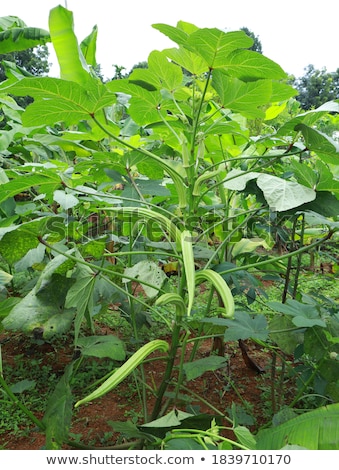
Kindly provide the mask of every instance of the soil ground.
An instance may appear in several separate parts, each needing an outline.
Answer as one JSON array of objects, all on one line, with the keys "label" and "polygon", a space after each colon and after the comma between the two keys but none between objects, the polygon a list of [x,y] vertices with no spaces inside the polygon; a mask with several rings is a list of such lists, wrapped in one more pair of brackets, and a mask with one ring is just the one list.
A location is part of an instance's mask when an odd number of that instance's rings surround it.
[{"label": "soil ground", "polygon": [[[239,404],[253,420],[253,425],[247,426],[254,432],[270,419],[271,409],[270,397],[271,383],[271,354],[253,343],[247,341],[248,357],[266,372],[260,373],[245,362],[238,342],[225,344],[225,355],[228,359],[227,368],[206,372],[200,377],[187,383],[187,387],[221,412],[229,416],[228,411],[234,403]],[[73,415],[71,427],[71,435],[75,442],[80,435],[80,442],[92,448],[107,448],[121,442],[108,421],[136,421],[141,417],[138,396],[130,376],[122,382],[117,388],[101,398],[78,408]],[[50,373],[61,377],[65,367],[73,359],[73,350],[68,342],[57,348],[48,343],[39,344],[20,334],[1,333],[0,338],[2,345],[2,354],[3,366],[16,367],[18,357],[21,362],[21,369],[30,368],[30,361],[34,358],[50,368]],[[45,437],[34,425],[26,425],[13,432],[0,433],[0,446],[4,449],[27,450],[44,449]],[[160,360],[144,364],[148,384],[158,384],[161,380],[164,370],[165,362]],[[196,359],[205,357],[212,352],[212,340],[206,340],[200,345]],[[192,398],[189,405],[199,406],[199,412],[216,415],[210,407]],[[101,329],[101,334],[117,333],[106,327]],[[155,398],[150,394],[148,403],[150,411]],[[189,403],[177,404],[177,408],[184,410]],[[43,411],[36,411],[31,408],[38,418],[42,418]],[[64,449],[73,449],[69,445]],[[80,396],[84,396],[83,390]]]}]

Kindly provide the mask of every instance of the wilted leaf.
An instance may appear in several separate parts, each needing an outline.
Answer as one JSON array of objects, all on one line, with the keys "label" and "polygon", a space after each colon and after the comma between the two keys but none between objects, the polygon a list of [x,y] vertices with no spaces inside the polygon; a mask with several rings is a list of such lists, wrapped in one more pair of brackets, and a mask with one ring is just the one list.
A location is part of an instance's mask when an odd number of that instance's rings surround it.
[{"label": "wilted leaf", "polygon": [[79,202],[79,201],[73,194],[69,194],[64,191],[59,190],[55,190],[53,198],[61,207],[63,209],[66,211],[71,208],[75,207]]},{"label": "wilted leaf", "polygon": [[[134,279],[140,283],[147,296],[151,298],[158,294],[159,290],[162,286],[164,282],[167,277],[163,270],[155,263],[150,261],[145,260],[139,262],[132,267],[124,269],[124,275],[128,276]],[[123,282],[130,282],[130,279],[123,278]],[[151,285],[144,285],[145,282]]]},{"label": "wilted leaf", "polygon": [[232,255],[234,258],[244,253],[248,253],[253,252],[257,248],[260,246],[266,249],[268,249],[269,248],[265,240],[257,238],[251,239],[244,238],[239,241],[240,242],[235,243],[232,249]]},{"label": "wilted leaf", "polygon": [[299,206],[303,204],[314,200],[316,196],[316,192],[312,189],[294,182],[285,180],[272,175],[262,174],[257,179],[257,183],[259,187],[263,192],[266,200],[270,207],[271,208],[279,212],[288,210]]},{"label": "wilted leaf", "polygon": [[5,285],[7,284],[12,280],[13,276],[10,274],[2,270],[0,270],[0,287],[1,285]]}]

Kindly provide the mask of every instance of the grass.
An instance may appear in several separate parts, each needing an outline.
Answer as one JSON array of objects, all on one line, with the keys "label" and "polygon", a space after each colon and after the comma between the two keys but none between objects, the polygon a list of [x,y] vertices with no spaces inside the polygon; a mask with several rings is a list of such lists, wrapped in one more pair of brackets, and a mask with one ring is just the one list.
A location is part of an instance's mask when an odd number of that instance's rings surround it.
[{"label": "grass", "polygon": [[[14,362],[9,364],[4,361],[2,370],[3,376],[13,392],[18,384],[27,384],[31,386],[16,394],[22,403],[37,416],[43,416],[48,398],[55,388],[63,373],[62,362],[57,370],[53,368],[59,362],[58,353],[68,350],[69,354],[64,365],[72,360],[72,347],[73,337],[65,335],[61,338],[57,338],[51,343],[45,343],[53,347],[55,351],[49,352],[42,352],[33,348],[44,343],[37,342],[27,337],[23,339],[24,343],[19,345],[20,350],[30,351],[31,357],[21,354],[14,356]],[[0,388],[0,439],[11,434],[17,437],[26,436],[32,427],[32,423],[28,418],[6,395]],[[105,359],[85,358],[80,365],[72,381],[71,386],[75,394],[79,391],[83,392],[89,385],[100,379],[114,368],[115,364],[111,359]]]},{"label": "grass", "polygon": [[[54,388],[58,380],[57,376],[52,370],[51,365],[44,365],[41,359],[30,359],[28,368],[27,361],[21,354],[15,357],[14,366],[5,364],[3,367],[3,375],[7,383],[13,388],[17,384],[23,381],[30,381],[32,386],[28,389],[16,394],[26,407],[38,414],[43,414],[47,398],[49,394]],[[4,393],[0,400],[1,405],[0,424],[0,436],[3,434],[7,435],[13,433],[18,437],[27,435],[32,424],[28,418],[11,400],[6,398]]]}]

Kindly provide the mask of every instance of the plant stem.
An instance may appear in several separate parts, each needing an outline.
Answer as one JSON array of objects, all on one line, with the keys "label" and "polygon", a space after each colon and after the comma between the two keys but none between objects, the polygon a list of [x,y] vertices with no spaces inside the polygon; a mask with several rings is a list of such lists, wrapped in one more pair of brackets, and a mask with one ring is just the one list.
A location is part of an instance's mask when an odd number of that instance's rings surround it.
[{"label": "plant stem", "polygon": [[[296,298],[298,285],[301,268],[302,257],[302,253],[300,253],[297,257],[297,264],[293,287],[292,298],[294,299]],[[304,244],[305,221],[305,217],[303,213],[302,216],[302,224],[300,236],[300,245],[303,246]]]},{"label": "plant stem", "polygon": [[276,412],[276,404],[275,389],[276,369],[276,363],[277,355],[275,351],[273,351],[272,361],[271,366],[271,400],[272,414],[274,415]]},{"label": "plant stem", "polygon": [[287,254],[276,257],[272,257],[266,260],[246,265],[234,267],[224,271],[218,273],[221,275],[223,275],[242,270],[248,270],[252,268],[257,268],[271,263],[275,263],[289,258],[312,249],[313,248],[321,245],[327,240],[331,238],[334,232],[333,230],[330,230],[326,236],[319,240],[292,252]]},{"label": "plant stem", "polygon": [[172,337],[172,341],[167,363],[163,378],[157,393],[157,398],[153,410],[151,417],[151,421],[155,420],[158,416],[160,412],[162,404],[162,400],[170,382],[174,365],[174,363],[179,345],[179,341],[181,326],[177,320],[173,328]]}]

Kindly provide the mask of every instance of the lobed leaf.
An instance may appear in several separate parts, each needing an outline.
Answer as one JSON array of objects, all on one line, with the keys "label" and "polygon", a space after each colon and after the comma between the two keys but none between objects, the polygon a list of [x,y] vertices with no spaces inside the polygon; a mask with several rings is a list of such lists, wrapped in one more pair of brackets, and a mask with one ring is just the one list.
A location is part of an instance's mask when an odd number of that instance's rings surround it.
[{"label": "lobed leaf", "polygon": [[216,70],[213,74],[212,85],[217,92],[221,100],[223,107],[230,109],[234,112],[239,112],[244,116],[252,119],[257,118],[264,117],[264,111],[258,108],[269,102],[272,94],[272,85],[270,80],[262,80],[246,83],[234,77],[230,77],[224,70]]},{"label": "lobed leaf", "polygon": [[93,115],[103,108],[110,105],[115,102],[115,95],[109,92],[104,85],[93,78],[86,88],[79,84],[61,79],[46,77],[40,78],[25,78],[4,89],[15,96],[32,96],[35,101],[27,107],[22,117],[23,123],[26,127],[52,125],[58,122],[63,122],[69,125],[76,124],[82,120],[88,120]]},{"label": "lobed leaf", "polygon": [[229,62],[228,55],[236,49],[252,47],[253,40],[246,35],[243,31],[230,32],[226,33],[219,29],[215,28],[203,28],[194,32],[188,37],[187,44],[194,52],[203,58],[210,69],[213,69],[227,66]]},{"label": "lobed leaf", "polygon": [[227,363],[227,358],[219,356],[212,356],[204,358],[192,362],[184,363],[183,365],[183,369],[186,375],[186,378],[188,381],[193,380],[199,377],[207,371],[212,371],[216,370],[220,368],[226,367]]}]

